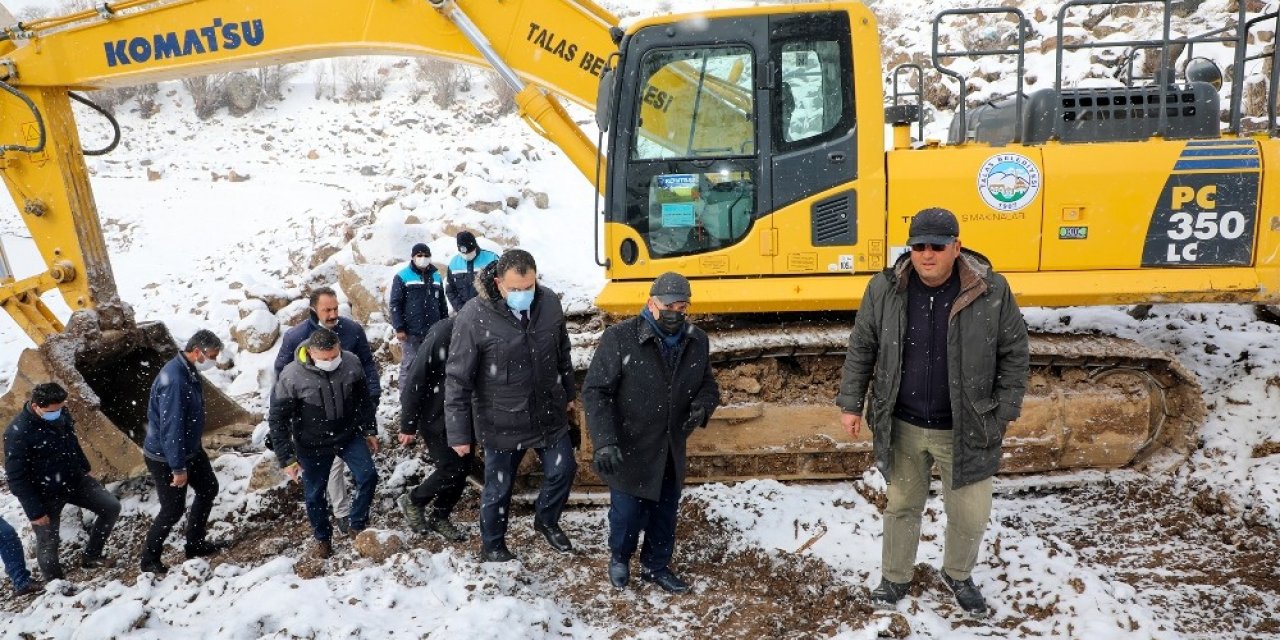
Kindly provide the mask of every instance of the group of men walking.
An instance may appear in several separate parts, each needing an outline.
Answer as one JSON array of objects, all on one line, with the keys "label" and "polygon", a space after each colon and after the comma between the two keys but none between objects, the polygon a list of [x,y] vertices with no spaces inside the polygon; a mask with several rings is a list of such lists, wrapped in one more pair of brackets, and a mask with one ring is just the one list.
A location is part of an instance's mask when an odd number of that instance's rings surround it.
[{"label": "group of men walking", "polygon": [[[911,221],[908,253],[870,280],[852,331],[837,402],[850,438],[871,429],[877,467],[888,481],[881,582],[870,595],[877,606],[893,607],[909,592],[933,462],[940,466],[947,522],[942,577],[964,610],[982,616],[987,606],[971,575],[991,509],[991,484],[1006,426],[1019,415],[1029,367],[1026,327],[1007,283],[982,256],[961,247],[958,222],[950,211],[927,208]],[[421,484],[399,497],[398,504],[412,530],[463,542],[467,533],[450,520],[479,446],[484,464],[479,520],[481,559],[489,563],[516,559],[506,542],[516,472],[528,449],[539,455],[543,476],[532,525],[554,551],[569,553],[574,545],[559,523],[576,473],[579,431],[573,422],[578,400],[565,316],[557,294],[539,282],[534,256],[517,248],[498,255],[480,249],[471,232],[457,236],[459,251],[442,277],[431,263],[429,245],[414,245],[410,263],[394,276],[389,303],[393,328],[402,345],[400,445],[423,441],[435,469]],[[610,485],[608,581],[619,589],[630,583],[632,558],[639,549],[640,577],[674,594],[691,588],[671,570],[678,505],[685,478],[685,441],[693,430],[706,425],[720,402],[707,336],[686,318],[693,298],[688,279],[669,271],[655,280],[638,315],[604,330],[581,391],[596,473]],[[339,530],[355,534],[367,525],[376,484],[378,372],[361,326],[339,315],[337,293],[324,287],[310,295],[310,318],[284,334],[269,411],[270,440],[284,474],[301,482],[317,558],[332,554],[331,504]],[[143,451],[161,506],[146,538],[139,565],[143,571],[165,572],[160,553],[174,525],[187,513],[186,557],[215,554],[226,545],[206,539],[206,524],[219,484],[200,442],[204,418],[199,370],[214,365],[223,345],[213,332],[199,330],[155,378]],[[58,518],[64,503],[80,506],[98,515],[79,562],[89,568],[111,563],[102,551],[121,508],[118,500],[89,475],[89,465],[76,439],[63,388],[48,382],[35,387],[30,400],[5,432],[6,473],[36,535],[38,560],[46,580],[63,577],[58,555]],[[26,571],[16,532],[0,519],[0,556],[18,593],[40,588]],[[351,472],[356,496],[350,499],[344,471]],[[187,486],[196,496],[186,509]]]}]

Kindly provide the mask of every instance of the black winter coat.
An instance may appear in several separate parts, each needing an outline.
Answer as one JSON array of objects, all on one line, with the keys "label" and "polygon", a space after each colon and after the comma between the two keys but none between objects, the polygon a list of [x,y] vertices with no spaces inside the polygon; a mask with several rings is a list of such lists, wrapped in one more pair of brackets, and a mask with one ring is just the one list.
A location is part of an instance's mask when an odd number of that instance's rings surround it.
[{"label": "black winter coat", "polygon": [[416,434],[425,429],[443,427],[446,369],[454,322],[453,318],[447,318],[434,325],[426,335],[411,365],[406,378],[401,384],[401,434]]},{"label": "black winter coat", "polygon": [[567,405],[576,398],[569,339],[560,300],[554,291],[538,284],[530,312],[529,326],[524,330],[504,301],[491,278],[479,277],[477,282],[480,293],[456,316],[447,368],[445,411],[448,444],[452,446],[471,443],[473,423],[476,439],[487,449],[541,448],[552,445],[569,432]]},{"label": "black winter coat", "polygon": [[335,372],[326,372],[316,367],[309,357],[305,345],[298,350],[297,359],[284,369],[274,388],[268,420],[275,452],[282,468],[296,461],[298,453],[310,454],[342,447],[353,438],[361,435],[376,436],[375,404],[369,395],[362,366],[355,355],[345,349],[341,353],[342,360]]},{"label": "black winter coat", "polygon": [[708,419],[720,402],[720,394],[710,366],[708,337],[701,329],[687,324],[673,371],[663,360],[656,334],[644,318],[637,316],[605,330],[591,362],[583,388],[584,405],[593,449],[617,444],[624,458],[619,472],[603,477],[612,489],[650,500],[659,499],[668,454],[673,458],[678,483],[683,486],[686,464],[686,440],[689,434],[686,424],[694,407],[701,408]]},{"label": "black winter coat", "polygon": [[79,486],[81,478],[90,471],[90,465],[74,433],[74,421],[65,407],[57,421],[46,421],[32,411],[28,402],[9,425],[4,434],[5,469],[10,491],[17,497],[29,519],[36,520],[48,514],[51,507],[65,502]]}]

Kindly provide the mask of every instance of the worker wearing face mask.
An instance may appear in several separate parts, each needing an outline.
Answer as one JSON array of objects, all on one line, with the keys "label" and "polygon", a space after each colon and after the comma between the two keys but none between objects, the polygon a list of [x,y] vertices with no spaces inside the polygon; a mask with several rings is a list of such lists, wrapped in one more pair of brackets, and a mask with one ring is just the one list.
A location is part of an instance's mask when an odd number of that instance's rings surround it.
[{"label": "worker wearing face mask", "polygon": [[296,352],[296,359],[283,369],[273,392],[268,420],[275,451],[281,468],[290,479],[302,481],[307,514],[315,541],[311,551],[312,558],[322,559],[330,557],[333,528],[328,516],[327,483],[335,458],[340,458],[351,472],[357,489],[350,515],[350,529],[353,536],[366,527],[377,481],[372,455],[378,452],[374,401],[370,398],[362,365],[353,353],[341,349],[338,334],[323,327],[315,330]]},{"label": "worker wearing face mask", "polygon": [[391,323],[402,346],[402,356],[400,364],[400,379],[403,383],[424,337],[435,323],[449,315],[441,275],[431,261],[431,250],[426,243],[417,243],[412,247],[410,263],[394,276],[389,295],[389,306]]},{"label": "worker wearing face mask", "polygon": [[140,558],[140,571],[162,573],[169,569],[161,560],[165,540],[186,511],[187,486],[191,487],[195,494],[187,522],[184,552],[187,558],[212,555],[226,547],[225,543],[206,540],[206,531],[213,500],[218,492],[218,481],[201,442],[205,424],[202,378],[198,372],[213,368],[223,346],[221,340],[209,330],[200,330],[189,339],[185,348],[163,367],[153,383],[149,399],[147,433],[143,445],[144,461],[155,483],[160,509],[148,532]]},{"label": "worker wearing face mask", "polygon": [[575,381],[565,317],[558,294],[538,283],[536,264],[528,252],[512,248],[480,273],[477,283],[482,293],[456,317],[446,369],[445,419],[448,444],[462,457],[471,452],[473,432],[484,450],[484,481],[480,512],[482,561],[505,562],[516,559],[506,545],[509,504],[517,470],[527,450],[534,449],[542,462],[543,482],[535,507],[534,530],[542,535],[553,549],[563,553],[572,551],[572,543],[558,523],[577,468],[574,457],[572,428],[568,419],[575,397]]},{"label": "worker wearing face mask", "polygon": [[480,249],[474,234],[469,231],[461,231],[456,235],[458,252],[449,263],[446,272],[447,285],[446,290],[449,302],[455,313],[459,312],[466,303],[477,296],[478,291],[475,285],[476,274],[484,268],[498,259],[497,255],[490,251]]}]

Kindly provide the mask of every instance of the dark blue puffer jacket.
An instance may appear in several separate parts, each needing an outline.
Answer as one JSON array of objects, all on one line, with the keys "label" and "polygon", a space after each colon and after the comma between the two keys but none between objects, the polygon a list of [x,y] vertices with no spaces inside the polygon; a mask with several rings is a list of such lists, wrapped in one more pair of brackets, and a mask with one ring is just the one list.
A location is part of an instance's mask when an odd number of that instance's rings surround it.
[{"label": "dark blue puffer jacket", "polygon": [[397,331],[403,331],[412,336],[424,336],[435,323],[448,316],[448,308],[446,303],[442,278],[434,265],[428,265],[425,271],[419,270],[410,263],[393,278],[389,299],[389,307],[392,327]]},{"label": "dark blue puffer jacket", "polygon": [[33,412],[28,402],[4,432],[5,468],[10,491],[19,501],[29,519],[35,520],[47,515],[49,506],[64,503],[79,487],[82,476],[90,471],[90,465],[75,435],[73,419],[65,406],[59,420],[47,422]]},{"label": "dark blue puffer jacket", "polygon": [[153,383],[148,406],[148,425],[143,447],[145,456],[154,460],[164,461],[173,472],[184,471],[188,460],[201,450],[201,439],[205,424],[202,380],[199,374],[180,352],[164,366]]}]

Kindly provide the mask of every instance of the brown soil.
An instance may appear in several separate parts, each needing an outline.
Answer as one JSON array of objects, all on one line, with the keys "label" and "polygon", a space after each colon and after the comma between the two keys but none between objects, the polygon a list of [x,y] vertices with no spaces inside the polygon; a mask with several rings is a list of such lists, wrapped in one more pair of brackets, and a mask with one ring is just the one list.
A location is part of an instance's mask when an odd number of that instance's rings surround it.
[{"label": "brown soil", "polygon": [[[1244,632],[1248,638],[1280,633],[1280,613],[1268,607],[1280,596],[1280,579],[1276,559],[1280,557],[1280,533],[1257,521],[1251,511],[1233,503],[1228,497],[1203,489],[1187,488],[1171,480],[1101,485],[1082,488],[1061,494],[1073,518],[1048,517],[1036,522],[1005,522],[1011,526],[1033,529],[1043,536],[1053,536],[1071,545],[1084,562],[1110,568],[1114,579],[1127,583],[1167,621],[1158,631],[1206,637],[1234,637]],[[1027,612],[1030,617],[1042,617],[1035,612]]]}]

